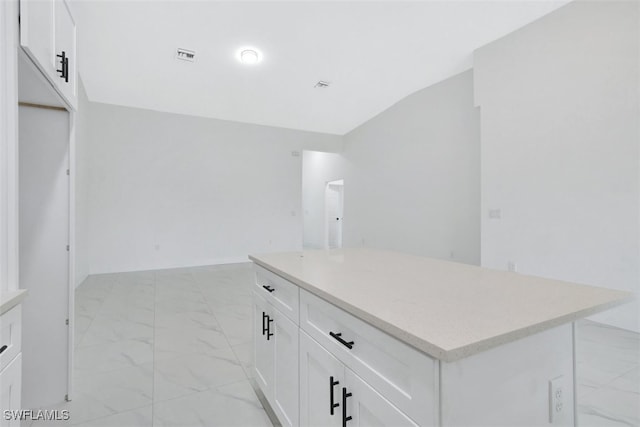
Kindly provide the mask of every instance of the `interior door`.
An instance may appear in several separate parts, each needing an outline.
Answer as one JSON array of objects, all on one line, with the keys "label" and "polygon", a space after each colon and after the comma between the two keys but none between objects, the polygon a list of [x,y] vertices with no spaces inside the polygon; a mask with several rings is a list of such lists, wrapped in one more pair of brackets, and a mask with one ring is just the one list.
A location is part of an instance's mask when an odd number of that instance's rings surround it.
[{"label": "interior door", "polygon": [[327,183],[325,200],[326,206],[327,234],[327,245],[328,249],[342,248],[342,227],[343,205],[343,185],[339,184]]},{"label": "interior door", "polygon": [[20,287],[28,290],[29,294],[23,304],[23,335],[22,339],[23,365],[23,408],[28,409],[47,407],[63,401],[67,393],[68,377],[69,340],[67,323],[69,302],[69,180],[67,173],[69,162],[69,117],[67,112],[58,109],[26,107],[20,106],[19,111],[19,229]]},{"label": "interior door", "polygon": [[299,331],[300,363],[300,426],[342,426],[342,410],[341,391],[344,384],[344,365],[326,350],[305,332]]}]

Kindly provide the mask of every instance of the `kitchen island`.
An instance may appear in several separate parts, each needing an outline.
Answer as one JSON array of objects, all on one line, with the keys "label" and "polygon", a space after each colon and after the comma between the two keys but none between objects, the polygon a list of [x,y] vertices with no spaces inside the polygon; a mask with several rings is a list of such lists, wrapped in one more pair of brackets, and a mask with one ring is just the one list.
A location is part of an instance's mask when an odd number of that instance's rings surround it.
[{"label": "kitchen island", "polygon": [[575,425],[575,321],[630,300],[629,293],[390,252],[365,249],[341,249],[257,255],[249,257],[256,265],[256,286],[254,290],[255,380],[282,425],[340,425],[347,426],[390,425]]}]

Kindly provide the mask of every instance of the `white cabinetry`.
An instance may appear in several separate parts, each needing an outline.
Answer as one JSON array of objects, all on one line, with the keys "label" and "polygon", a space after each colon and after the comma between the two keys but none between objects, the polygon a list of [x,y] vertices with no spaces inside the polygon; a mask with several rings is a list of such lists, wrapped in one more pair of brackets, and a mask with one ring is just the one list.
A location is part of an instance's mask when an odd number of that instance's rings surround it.
[{"label": "white cabinetry", "polygon": [[298,416],[298,326],[254,291],[254,347],[255,379],[263,392],[283,426],[295,426],[299,425]]},{"label": "white cabinetry", "polygon": [[377,425],[388,426],[418,426],[414,422],[357,375],[332,355],[305,332],[300,331],[300,426],[373,426]]},{"label": "white cabinetry", "polygon": [[59,91],[65,100],[75,109],[77,101],[77,72],[76,25],[66,0],[55,0],[55,47],[56,55],[62,55],[63,52],[66,60],[64,77],[58,73],[57,84]]},{"label": "white cabinetry", "polygon": [[288,426],[363,426],[380,425],[409,426],[438,424],[439,365],[437,361],[397,340],[310,293],[281,277],[256,265],[256,285],[254,292],[254,348],[255,380],[281,423]]},{"label": "white cabinetry", "polygon": [[66,0],[20,0],[20,43],[26,53],[43,74],[47,78],[73,110],[77,108],[77,86],[76,25],[67,4]]},{"label": "white cabinetry", "polygon": [[6,421],[4,411],[9,410],[9,411],[21,409],[22,360],[21,347],[21,306],[17,305],[4,314],[0,316],[0,404],[2,412],[0,415],[0,426],[5,427],[20,427],[20,421],[16,419],[10,419]]}]

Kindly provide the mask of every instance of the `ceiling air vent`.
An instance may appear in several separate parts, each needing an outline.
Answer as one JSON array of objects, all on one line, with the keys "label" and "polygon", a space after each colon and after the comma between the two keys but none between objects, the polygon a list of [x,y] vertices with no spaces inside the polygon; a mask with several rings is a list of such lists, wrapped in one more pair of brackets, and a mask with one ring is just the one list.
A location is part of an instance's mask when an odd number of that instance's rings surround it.
[{"label": "ceiling air vent", "polygon": [[176,54],[176,59],[192,62],[194,62],[195,58],[195,51],[179,48],[178,47]]},{"label": "ceiling air vent", "polygon": [[331,82],[323,81],[321,80],[316,83],[314,87],[317,88],[323,89],[329,87],[330,83]]}]

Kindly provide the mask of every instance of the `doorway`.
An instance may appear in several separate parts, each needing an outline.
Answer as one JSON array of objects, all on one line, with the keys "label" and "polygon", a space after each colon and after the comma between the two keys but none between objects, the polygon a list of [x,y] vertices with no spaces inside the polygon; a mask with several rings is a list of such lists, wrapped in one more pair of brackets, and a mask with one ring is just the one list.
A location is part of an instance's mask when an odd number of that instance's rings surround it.
[{"label": "doorway", "polygon": [[325,249],[333,249],[342,248],[343,240],[343,216],[344,194],[344,180],[336,180],[327,183],[325,193],[325,218],[326,224],[325,231]]}]

